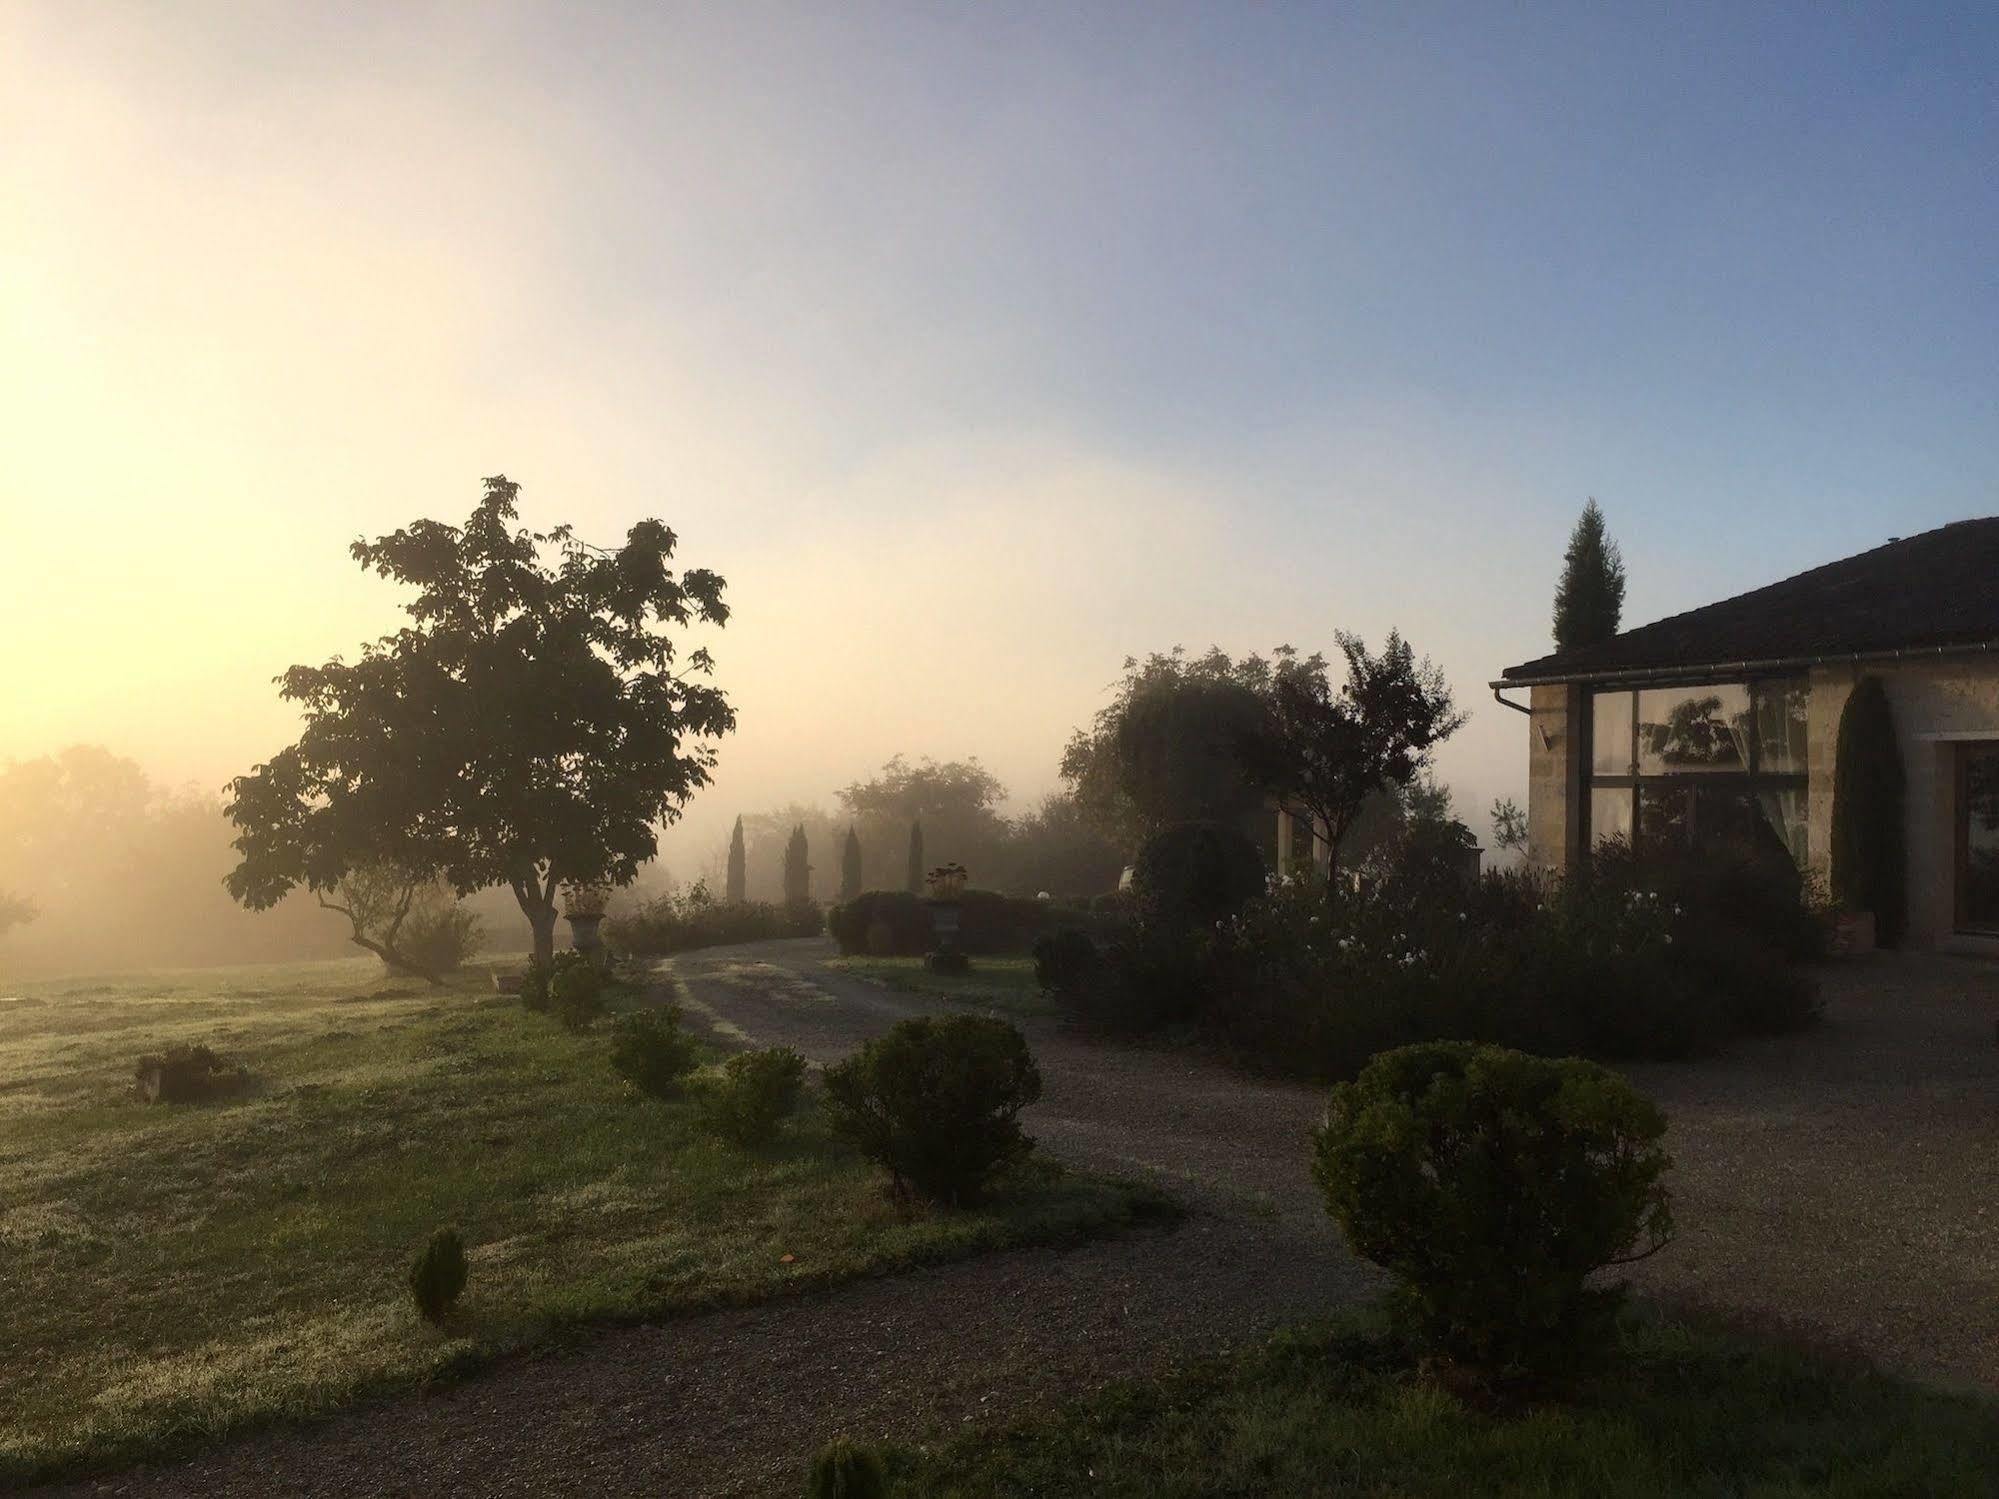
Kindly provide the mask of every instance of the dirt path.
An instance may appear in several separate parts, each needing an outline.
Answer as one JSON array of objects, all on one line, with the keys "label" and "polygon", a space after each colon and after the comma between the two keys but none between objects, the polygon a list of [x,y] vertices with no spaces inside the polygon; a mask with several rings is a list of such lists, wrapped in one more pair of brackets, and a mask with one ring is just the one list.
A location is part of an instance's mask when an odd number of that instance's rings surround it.
[{"label": "dirt path", "polygon": [[[1065,1251],[1021,1251],[838,1289],[823,1297],[607,1334],[568,1355],[517,1361],[449,1391],[365,1405],[318,1426],[264,1432],[163,1471],[122,1475],[72,1492],[193,1495],[662,1493],[795,1494],[804,1455],[833,1432],[919,1440],[973,1423],[999,1424],[1122,1375],[1141,1374],[1358,1299],[1376,1283],[1338,1244],[1306,1175],[1305,1134],[1321,1106],[1319,1090],[1249,1081],[1185,1054],[1091,1044],[1034,1020],[1026,1024],[1046,1088],[1026,1122],[1045,1150],[1082,1165],[1125,1173],[1155,1171],[1195,1209],[1184,1226]],[[1629,1069],[1669,1113],[1681,1241],[1640,1270],[1647,1290],[1731,1308],[1860,1348],[1909,1371],[1999,1390],[1999,1157],[1992,1145],[1999,1114],[1999,967],[1906,958],[1829,972],[1827,1024],[1810,1035],[1747,1044],[1702,1063]],[[691,1011],[734,1044],[793,1044],[817,1061],[833,1060],[903,1016],[938,1007],[824,970],[822,938],[689,954],[675,964]]]}]

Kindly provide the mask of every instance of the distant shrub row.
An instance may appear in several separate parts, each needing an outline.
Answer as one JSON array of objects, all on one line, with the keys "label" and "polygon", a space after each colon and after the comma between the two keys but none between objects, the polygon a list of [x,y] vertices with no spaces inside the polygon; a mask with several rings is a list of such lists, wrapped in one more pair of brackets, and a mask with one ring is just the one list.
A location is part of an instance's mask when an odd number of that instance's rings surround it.
[{"label": "distant shrub row", "polygon": [[[959,901],[957,946],[966,953],[985,954],[1028,951],[1039,936],[1059,928],[1104,929],[1121,904],[1112,896],[1085,908],[975,889],[964,891]],[[935,947],[930,908],[922,897],[906,891],[870,891],[827,911],[826,926],[845,956],[921,956]]]},{"label": "distant shrub row", "polygon": [[820,907],[809,902],[782,905],[760,902],[722,902],[711,898],[704,885],[697,883],[689,892],[647,901],[631,914],[611,917],[605,924],[607,940],[618,951],[642,957],[662,956],[699,948],[783,937],[815,936],[825,929]]}]

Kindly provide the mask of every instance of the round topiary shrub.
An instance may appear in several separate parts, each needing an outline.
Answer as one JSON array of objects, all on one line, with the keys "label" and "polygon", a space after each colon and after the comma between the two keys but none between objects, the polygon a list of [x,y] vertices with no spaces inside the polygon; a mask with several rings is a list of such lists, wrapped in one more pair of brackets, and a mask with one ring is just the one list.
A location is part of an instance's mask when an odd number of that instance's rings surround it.
[{"label": "round topiary shrub", "polygon": [[1096,943],[1087,933],[1071,928],[1065,928],[1038,939],[1033,948],[1036,982],[1044,993],[1057,994],[1074,991],[1095,977],[1101,959]]},{"label": "round topiary shrub", "polygon": [[1183,927],[1208,927],[1233,914],[1266,888],[1266,874],[1261,852],[1246,834],[1224,823],[1181,823],[1155,834],[1143,844],[1134,868],[1133,890],[1149,919]]},{"label": "round topiary shrub", "polygon": [[1496,1047],[1440,1041],[1378,1053],[1353,1081],[1334,1088],[1324,1123],[1315,1133],[1314,1176],[1352,1248],[1398,1278],[1394,1305],[1406,1328],[1432,1353],[1496,1376],[1560,1371],[1607,1344],[1624,1287],[1589,1287],[1592,1272],[1657,1251],[1673,1237],[1668,1195],[1660,1180],[1671,1161],[1658,1144],[1666,1125],[1660,1111],[1619,1076],[1589,1061],[1546,1059]]},{"label": "round topiary shrub", "polygon": [[815,1456],[809,1469],[806,1490],[807,1499],[886,1499],[888,1488],[883,1464],[873,1450],[840,1437],[834,1439]]},{"label": "round topiary shrub", "polygon": [[825,1073],[825,1103],[832,1131],[889,1171],[896,1191],[910,1190],[933,1201],[956,1204],[977,1201],[993,1173],[1033,1148],[1016,1120],[1021,1109],[1041,1097],[1041,1078],[1019,1030],[995,1018],[963,1015],[907,1019]]},{"label": "round topiary shrub", "polygon": [[410,1291],[421,1315],[432,1324],[442,1324],[467,1282],[467,1266],[462,1241],[454,1228],[442,1228],[433,1233],[413,1264],[408,1277]]},{"label": "round topiary shrub", "polygon": [[633,1012],[620,1017],[613,1027],[610,1055],[611,1066],[635,1088],[653,1098],[671,1098],[679,1092],[683,1079],[697,1068],[699,1057],[697,1043],[680,1029],[681,1014],[677,1006],[665,1005]]},{"label": "round topiary shrub", "polygon": [[724,1064],[720,1076],[700,1096],[702,1121],[713,1132],[737,1146],[750,1147],[767,1143],[796,1107],[806,1067],[805,1057],[790,1047],[775,1047],[732,1055]]}]

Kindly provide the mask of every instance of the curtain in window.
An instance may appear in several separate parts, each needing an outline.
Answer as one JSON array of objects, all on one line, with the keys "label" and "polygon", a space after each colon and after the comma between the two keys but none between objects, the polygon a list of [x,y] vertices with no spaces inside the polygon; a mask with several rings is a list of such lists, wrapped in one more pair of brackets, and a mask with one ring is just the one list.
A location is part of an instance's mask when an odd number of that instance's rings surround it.
[{"label": "curtain in window", "polygon": [[1764,820],[1783,842],[1797,867],[1803,872],[1809,864],[1808,795],[1803,788],[1760,789],[1756,794],[1757,803]]}]

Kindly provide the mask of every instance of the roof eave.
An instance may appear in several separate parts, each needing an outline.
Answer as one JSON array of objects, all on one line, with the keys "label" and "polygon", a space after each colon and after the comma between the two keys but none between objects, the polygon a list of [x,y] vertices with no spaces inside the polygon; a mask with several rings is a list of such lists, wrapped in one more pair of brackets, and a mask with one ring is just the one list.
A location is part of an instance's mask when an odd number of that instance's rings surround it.
[{"label": "roof eave", "polygon": [[1648,667],[1632,667],[1585,671],[1554,670],[1522,676],[1503,675],[1487,684],[1494,689],[1601,682],[1632,683],[1709,680],[1723,677],[1773,673],[1827,665],[1860,664],[1882,661],[1980,654],[1999,649],[1999,638],[1931,646],[1891,648],[1860,652],[1845,652]]}]

